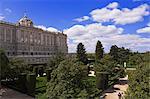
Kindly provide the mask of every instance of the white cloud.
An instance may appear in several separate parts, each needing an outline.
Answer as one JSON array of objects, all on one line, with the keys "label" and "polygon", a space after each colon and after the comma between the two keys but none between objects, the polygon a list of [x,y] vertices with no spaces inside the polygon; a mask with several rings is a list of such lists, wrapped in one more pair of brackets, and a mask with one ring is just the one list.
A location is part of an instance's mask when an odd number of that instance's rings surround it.
[{"label": "white cloud", "polygon": [[37,25],[39,26],[34,26],[34,27],[42,29],[46,31],[55,32],[61,32],[55,28],[52,27],[48,27],[48,28],[42,25]]},{"label": "white cloud", "polygon": [[82,42],[85,45],[87,52],[93,52],[95,51],[95,47],[97,40],[100,40],[102,43],[104,47],[106,52],[108,52],[110,47],[115,44],[120,47],[123,46],[127,48],[131,48],[131,50],[136,51],[146,51],[150,50],[149,43],[150,45],[150,39],[148,38],[143,38],[138,35],[132,34],[124,34],[122,28],[117,28],[116,26],[112,25],[105,26],[99,23],[92,23],[94,24],[85,25],[87,26],[81,25],[76,25],[68,29],[64,30],[64,33],[68,35],[68,42],[69,52],[76,52],[76,48],[78,43]]},{"label": "white cloud", "polygon": [[110,3],[107,7],[108,8],[112,8],[113,9],[118,7],[120,5],[116,2],[112,2],[114,3]]},{"label": "white cloud", "polygon": [[81,22],[91,19],[90,18],[89,16],[82,16],[84,17],[74,19],[74,21]]},{"label": "white cloud", "polygon": [[0,20],[4,20],[5,18],[1,13],[0,16]]},{"label": "white cloud", "polygon": [[137,30],[136,32],[139,33],[150,33],[150,23],[149,23],[146,25],[148,26]]},{"label": "white cloud", "polygon": [[13,12],[12,11],[10,8],[6,8],[5,11],[9,13]]},{"label": "white cloud", "polygon": [[139,21],[143,20],[143,16],[148,16],[150,14],[149,10],[150,6],[146,4],[144,4],[132,9],[126,8],[124,8],[120,9],[116,7],[118,7],[118,3],[114,2],[112,3],[111,3],[107,6],[103,8],[93,10],[90,14],[93,20],[93,21],[100,22],[114,22],[116,24],[120,24],[122,25],[134,23]]},{"label": "white cloud", "polygon": [[146,25],[150,27],[150,22]]}]

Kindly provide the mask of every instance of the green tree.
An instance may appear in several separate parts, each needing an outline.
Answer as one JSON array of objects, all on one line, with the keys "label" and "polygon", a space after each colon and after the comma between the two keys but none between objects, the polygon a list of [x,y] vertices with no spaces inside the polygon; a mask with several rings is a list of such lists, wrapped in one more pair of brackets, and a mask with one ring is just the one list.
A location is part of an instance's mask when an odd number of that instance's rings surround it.
[{"label": "green tree", "polygon": [[147,53],[136,53],[132,54],[131,58],[130,56],[130,61],[129,61],[133,66],[134,67],[137,69],[133,71],[128,73],[129,77],[129,87],[128,89],[126,98],[129,99],[149,99],[150,95],[149,89],[150,89],[149,83],[150,77],[150,70],[149,66],[150,62],[150,52],[145,52]]},{"label": "green tree", "polygon": [[81,43],[79,43],[77,47],[77,57],[78,61],[80,61],[84,63],[85,64],[87,64],[88,59],[87,58],[86,51],[84,45]]},{"label": "green tree", "polygon": [[91,91],[87,90],[91,88],[92,89],[86,79],[87,79],[88,76],[87,75],[86,66],[85,66],[81,63],[76,61],[76,60],[67,59],[67,60],[62,61],[59,65],[57,69],[53,70],[51,77],[51,80],[48,82],[47,87],[46,96],[50,99],[79,99],[77,98],[83,99],[87,99],[89,96],[91,92]]},{"label": "green tree", "polygon": [[29,69],[27,68],[29,68],[27,64],[21,59],[17,58],[12,58],[11,60],[10,58],[9,65],[10,68],[9,73],[9,78],[12,78],[13,79],[18,77],[19,75],[19,74],[27,72],[29,72]]},{"label": "green tree", "polygon": [[62,53],[57,53],[56,55],[49,59],[48,65],[48,69],[49,69],[53,70],[57,68],[61,61],[62,61],[66,59],[66,56]]},{"label": "green tree", "polygon": [[129,57],[131,53],[129,49],[126,49],[123,47],[120,48],[115,45],[113,45],[110,50],[110,53],[109,54],[113,57],[113,61],[114,60],[119,64],[122,66],[123,66],[124,62],[128,62],[129,58]]},{"label": "green tree", "polygon": [[142,64],[141,62],[139,66],[138,64],[136,71],[135,69],[134,73],[131,73],[129,76],[129,87],[127,93],[127,97],[125,98],[130,99],[134,99],[132,98],[137,99],[149,99],[150,95],[150,90],[149,92],[150,87],[149,84],[150,70],[149,66],[150,62],[142,62]]},{"label": "green tree", "polygon": [[122,77],[123,76],[124,77],[126,75],[123,67],[116,67],[117,65],[117,63],[114,59],[113,61],[113,57],[108,54],[105,54],[107,55],[103,55],[105,56],[99,61],[95,63],[94,68],[95,72],[105,72],[109,73],[109,85],[110,85],[116,82],[118,78]]},{"label": "green tree", "polygon": [[108,53],[112,56],[113,60],[115,60],[117,63],[118,59],[118,47],[116,45],[112,45],[110,49],[110,53]]},{"label": "green tree", "polygon": [[95,58],[97,61],[102,59],[103,58],[104,50],[103,46],[99,40],[98,39],[96,46],[95,54]]},{"label": "green tree", "polygon": [[113,70],[115,68],[116,62],[112,60],[112,56],[111,56],[107,54],[108,55],[106,55],[98,62],[96,62],[94,68],[95,66],[95,71],[102,72],[109,72]]}]

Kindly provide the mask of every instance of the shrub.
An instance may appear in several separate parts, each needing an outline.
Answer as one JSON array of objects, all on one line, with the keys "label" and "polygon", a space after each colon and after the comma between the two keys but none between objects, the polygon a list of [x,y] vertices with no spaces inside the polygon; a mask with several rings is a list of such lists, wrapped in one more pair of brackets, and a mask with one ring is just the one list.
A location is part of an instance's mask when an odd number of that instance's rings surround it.
[{"label": "shrub", "polygon": [[105,90],[108,86],[108,73],[106,72],[96,72],[96,85],[98,89]]},{"label": "shrub", "polygon": [[28,74],[27,77],[27,84],[26,82],[27,86],[26,84],[27,88],[27,93],[32,96],[36,95],[35,94],[36,80],[36,76],[33,72],[32,74]]},{"label": "shrub", "polygon": [[21,92],[27,92],[26,83],[27,82],[26,77],[27,76],[26,73],[21,73],[19,76],[18,83],[18,87]]},{"label": "shrub", "polygon": [[51,69],[47,69],[46,72],[47,81],[50,81],[51,77],[51,74],[52,70]]}]

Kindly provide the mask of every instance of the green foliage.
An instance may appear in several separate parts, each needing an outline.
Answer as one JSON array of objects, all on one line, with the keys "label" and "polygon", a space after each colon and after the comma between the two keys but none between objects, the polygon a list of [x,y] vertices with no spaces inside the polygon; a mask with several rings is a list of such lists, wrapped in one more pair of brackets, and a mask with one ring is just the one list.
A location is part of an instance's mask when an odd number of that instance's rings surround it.
[{"label": "green foliage", "polygon": [[32,74],[28,74],[27,77],[27,84],[26,82],[27,89],[27,93],[32,96],[36,95],[35,94],[36,82],[36,76],[33,72]]},{"label": "green foliage", "polygon": [[119,77],[124,77],[126,75],[125,72],[124,68],[120,66],[118,67],[117,68],[117,63],[114,59],[113,61],[113,57],[108,54],[106,54],[101,60],[95,63],[94,68],[95,72],[108,72],[109,74],[109,85],[110,85],[116,82]]},{"label": "green foliage", "polygon": [[77,46],[77,57],[78,61],[83,62],[85,64],[87,64],[88,59],[87,58],[86,51],[84,45],[81,43],[80,42]]},{"label": "green foliage", "polygon": [[85,73],[86,68],[83,64],[78,62],[75,60],[68,59],[64,61],[63,61],[59,64],[58,68],[52,71],[51,78],[47,85],[47,89],[46,96],[50,99],[62,99],[79,98],[83,99],[85,98],[87,99],[90,95],[90,90],[89,92],[88,88],[91,88],[89,82],[87,80],[88,77],[86,71]]},{"label": "green foliage", "polygon": [[51,69],[47,69],[46,72],[47,81],[49,81],[51,78],[51,74],[52,70]]},{"label": "green foliage", "polygon": [[113,45],[110,50],[110,53],[108,53],[112,56],[113,60],[115,60],[118,64],[122,65],[125,63],[123,62],[128,62],[129,56],[131,54],[129,49],[126,49],[123,47],[120,48],[115,45]]},{"label": "green foliage", "polygon": [[87,58],[95,60],[95,54],[93,53],[87,53]]},{"label": "green foliage", "polygon": [[45,94],[46,90],[46,84],[47,82],[46,77],[37,77],[36,80],[36,88],[35,92],[36,96],[36,99],[47,99],[44,94]]},{"label": "green foliage", "polygon": [[96,84],[97,88],[103,90],[107,89],[108,85],[108,73],[106,72],[96,72]]},{"label": "green foliage", "polygon": [[25,73],[21,73],[18,78],[18,82],[17,83],[18,89],[22,92],[27,92],[27,86],[26,88],[27,84],[26,86],[27,80],[26,78],[27,74]]},{"label": "green foliage", "polygon": [[149,93],[150,85],[149,87],[150,73],[150,66],[149,68],[150,60],[150,53],[149,52],[145,53],[142,53],[144,54],[138,53],[136,53],[132,56],[130,57],[132,57],[130,61],[132,61],[130,62],[134,64],[132,65],[137,65],[133,67],[136,67],[136,70],[133,71],[132,69],[132,73],[130,70],[129,79],[129,87],[127,93],[127,97],[125,98],[129,99],[133,99],[133,96],[136,99],[148,99],[150,96],[150,91]]},{"label": "green foliage", "polygon": [[18,75],[22,73],[27,71],[27,64],[24,64],[26,63],[22,60],[18,58],[12,58],[11,60],[10,58],[9,64],[10,68],[9,75],[10,73],[10,78],[13,78],[11,79],[18,77]]},{"label": "green foliage", "polygon": [[10,69],[8,62],[9,64],[9,61],[6,55],[5,54],[4,50],[0,49],[0,77],[4,78],[9,77],[9,73]]},{"label": "green foliage", "polygon": [[35,72],[36,78],[38,75],[38,67],[34,67],[33,70],[34,74]]},{"label": "green foliage", "polygon": [[150,75],[150,70],[149,66],[150,62],[144,62],[139,65],[137,67],[136,71],[133,72],[135,73],[130,74],[129,79],[129,88],[127,93],[127,97],[125,98],[129,99],[133,99],[133,97],[136,99],[148,99],[150,96],[149,88],[150,89],[149,83],[150,77],[149,79]]},{"label": "green foliage", "polygon": [[135,53],[130,55],[129,57],[129,61],[127,65],[129,67],[135,67],[139,65],[141,63],[145,61],[149,61],[150,57],[150,52],[145,53],[141,54],[143,53]]},{"label": "green foliage", "polygon": [[101,60],[96,62],[94,67],[95,71],[102,72],[112,72],[112,71],[115,67],[117,65],[115,61],[112,60],[112,56],[111,56],[107,54],[107,55],[104,56]]},{"label": "green foliage", "polygon": [[97,60],[101,60],[103,58],[104,50],[103,46],[99,40],[96,45],[95,56],[96,61]]},{"label": "green foliage", "polygon": [[61,61],[65,60],[66,57],[65,56],[63,53],[59,53],[57,54],[55,55],[57,56],[54,56],[49,60],[48,65],[48,69],[49,69],[53,70],[57,68]]}]

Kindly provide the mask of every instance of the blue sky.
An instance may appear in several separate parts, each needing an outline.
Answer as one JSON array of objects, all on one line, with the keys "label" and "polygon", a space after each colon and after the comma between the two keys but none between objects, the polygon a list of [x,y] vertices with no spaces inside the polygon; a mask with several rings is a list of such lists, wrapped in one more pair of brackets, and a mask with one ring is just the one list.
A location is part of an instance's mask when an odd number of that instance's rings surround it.
[{"label": "blue sky", "polygon": [[119,46],[124,46],[134,51],[141,51],[141,52],[150,50],[148,43],[150,43],[149,36],[150,38],[150,24],[149,26],[150,20],[150,2],[147,0],[0,0],[0,20],[8,21],[14,23],[16,23],[23,15],[25,11],[28,17],[33,20],[34,24],[40,28],[48,29],[49,27],[54,28],[60,31],[64,31],[68,36],[68,40],[69,52],[75,52],[76,46],[79,42],[84,42],[87,52],[94,52],[95,48],[96,41],[99,40],[102,42],[107,53],[111,45],[115,44]]}]

